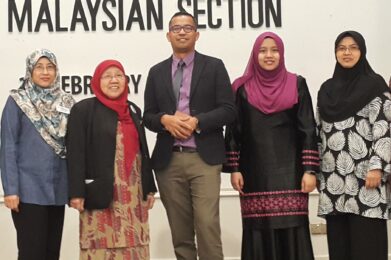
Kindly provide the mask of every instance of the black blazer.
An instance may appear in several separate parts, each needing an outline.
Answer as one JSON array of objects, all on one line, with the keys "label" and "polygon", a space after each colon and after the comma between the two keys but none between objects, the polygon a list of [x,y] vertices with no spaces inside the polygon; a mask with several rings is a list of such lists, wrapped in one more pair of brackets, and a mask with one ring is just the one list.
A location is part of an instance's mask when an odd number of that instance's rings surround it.
[{"label": "black blazer", "polygon": [[[106,107],[94,97],[80,101],[72,108],[68,122],[66,143],[69,186],[69,198],[85,198],[85,208],[90,209],[98,209],[107,208],[113,200],[114,168],[114,163],[116,143],[117,123],[118,121],[116,112]],[[144,128],[141,124],[141,110],[134,104],[129,102],[130,113],[139,134],[140,146],[140,150],[142,157],[142,171],[141,175],[144,201],[149,192],[156,192],[156,188],[152,172],[148,149],[146,141]],[[86,179],[95,180],[88,184],[85,183]]]},{"label": "black blazer", "polygon": [[[223,132],[223,126],[234,121],[236,114],[234,99],[229,77],[223,62],[219,59],[207,56],[196,52],[195,55],[190,94],[190,114],[197,117],[199,123],[200,133],[195,133],[195,141],[197,146],[197,150],[203,160],[207,163],[213,165],[220,164],[225,161],[225,154]],[[165,114],[174,114],[176,110],[176,102],[173,91],[171,71],[172,61],[172,57],[170,57],[150,69],[146,84],[144,106],[144,122],[146,127],[152,131],[157,133],[157,141],[152,156],[152,166],[157,170],[165,168],[168,164],[172,155],[172,147],[174,143],[174,139],[169,132],[165,130],[160,122],[161,116]]]}]

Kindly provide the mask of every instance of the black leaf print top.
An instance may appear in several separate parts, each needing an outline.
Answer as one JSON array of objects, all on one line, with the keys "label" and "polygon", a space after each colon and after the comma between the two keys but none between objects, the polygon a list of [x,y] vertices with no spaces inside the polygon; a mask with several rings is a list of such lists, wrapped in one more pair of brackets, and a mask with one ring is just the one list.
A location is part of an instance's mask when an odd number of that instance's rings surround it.
[{"label": "black leaf print top", "polygon": [[[318,215],[322,216],[349,213],[371,218],[389,219],[390,198],[387,179],[390,174],[391,146],[390,130],[391,112],[391,94],[387,92],[380,96],[375,98],[354,116],[339,122],[325,122],[317,112],[317,123],[320,140],[321,170],[318,175],[320,196],[319,200]],[[369,170],[380,169],[383,173],[380,187],[373,189],[366,189],[365,180]]]}]

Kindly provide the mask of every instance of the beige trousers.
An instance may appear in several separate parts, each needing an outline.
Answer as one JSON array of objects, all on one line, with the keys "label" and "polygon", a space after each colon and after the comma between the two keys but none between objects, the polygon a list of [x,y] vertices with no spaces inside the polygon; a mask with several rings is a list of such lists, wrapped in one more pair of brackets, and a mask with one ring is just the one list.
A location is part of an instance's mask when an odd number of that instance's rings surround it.
[{"label": "beige trousers", "polygon": [[[183,152],[173,152],[172,160],[166,169],[157,172],[156,175],[159,190],[163,204],[166,210],[170,226],[175,253],[178,260],[197,260],[197,247],[199,260],[223,260],[220,225],[219,220],[219,198],[221,178],[220,175],[221,169],[221,165],[209,165],[204,162],[196,152],[191,153]],[[195,241],[196,236],[197,246]]]}]

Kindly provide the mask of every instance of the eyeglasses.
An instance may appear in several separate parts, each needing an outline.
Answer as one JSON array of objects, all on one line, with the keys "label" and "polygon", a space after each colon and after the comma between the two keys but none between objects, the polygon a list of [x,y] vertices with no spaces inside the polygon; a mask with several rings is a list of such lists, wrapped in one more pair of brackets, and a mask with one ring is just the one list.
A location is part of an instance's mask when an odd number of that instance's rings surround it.
[{"label": "eyeglasses", "polygon": [[356,45],[346,46],[340,45],[339,47],[338,45],[336,51],[342,53],[346,53],[347,49],[349,52],[350,53],[355,53],[361,49],[358,48],[360,47]]},{"label": "eyeglasses", "polygon": [[111,81],[111,80],[115,79],[119,81],[122,81],[125,77],[126,76],[122,74],[118,74],[116,75],[105,75],[101,77],[101,80],[107,81]]},{"label": "eyeglasses", "polygon": [[170,27],[170,31],[174,33],[180,33],[182,29],[183,29],[185,33],[189,33],[195,31],[195,27],[191,25],[182,25],[184,26],[179,25],[175,25]]},{"label": "eyeglasses", "polygon": [[39,64],[35,66],[34,69],[35,70],[40,73],[44,72],[45,70],[50,73],[51,73],[55,72],[56,68],[56,66],[52,64],[48,64],[46,67],[42,65]]}]

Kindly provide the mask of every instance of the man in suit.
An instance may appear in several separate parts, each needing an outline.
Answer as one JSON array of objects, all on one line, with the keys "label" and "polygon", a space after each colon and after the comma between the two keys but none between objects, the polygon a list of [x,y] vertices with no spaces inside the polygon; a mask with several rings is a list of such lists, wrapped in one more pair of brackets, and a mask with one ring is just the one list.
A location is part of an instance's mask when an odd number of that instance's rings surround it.
[{"label": "man in suit", "polygon": [[195,234],[197,239],[198,255],[200,260],[223,260],[219,218],[219,199],[221,166],[225,159],[223,132],[223,126],[234,121],[236,112],[228,74],[221,60],[201,54],[195,51],[195,44],[199,37],[197,29],[197,24],[193,16],[185,12],[177,12],[170,20],[167,38],[173,48],[173,55],[150,69],[146,85],[145,96],[144,120],[146,127],[157,134],[157,140],[152,157],[152,161],[156,174],[160,195],[168,216],[176,258],[183,260],[197,260],[197,250],[195,242]]}]

